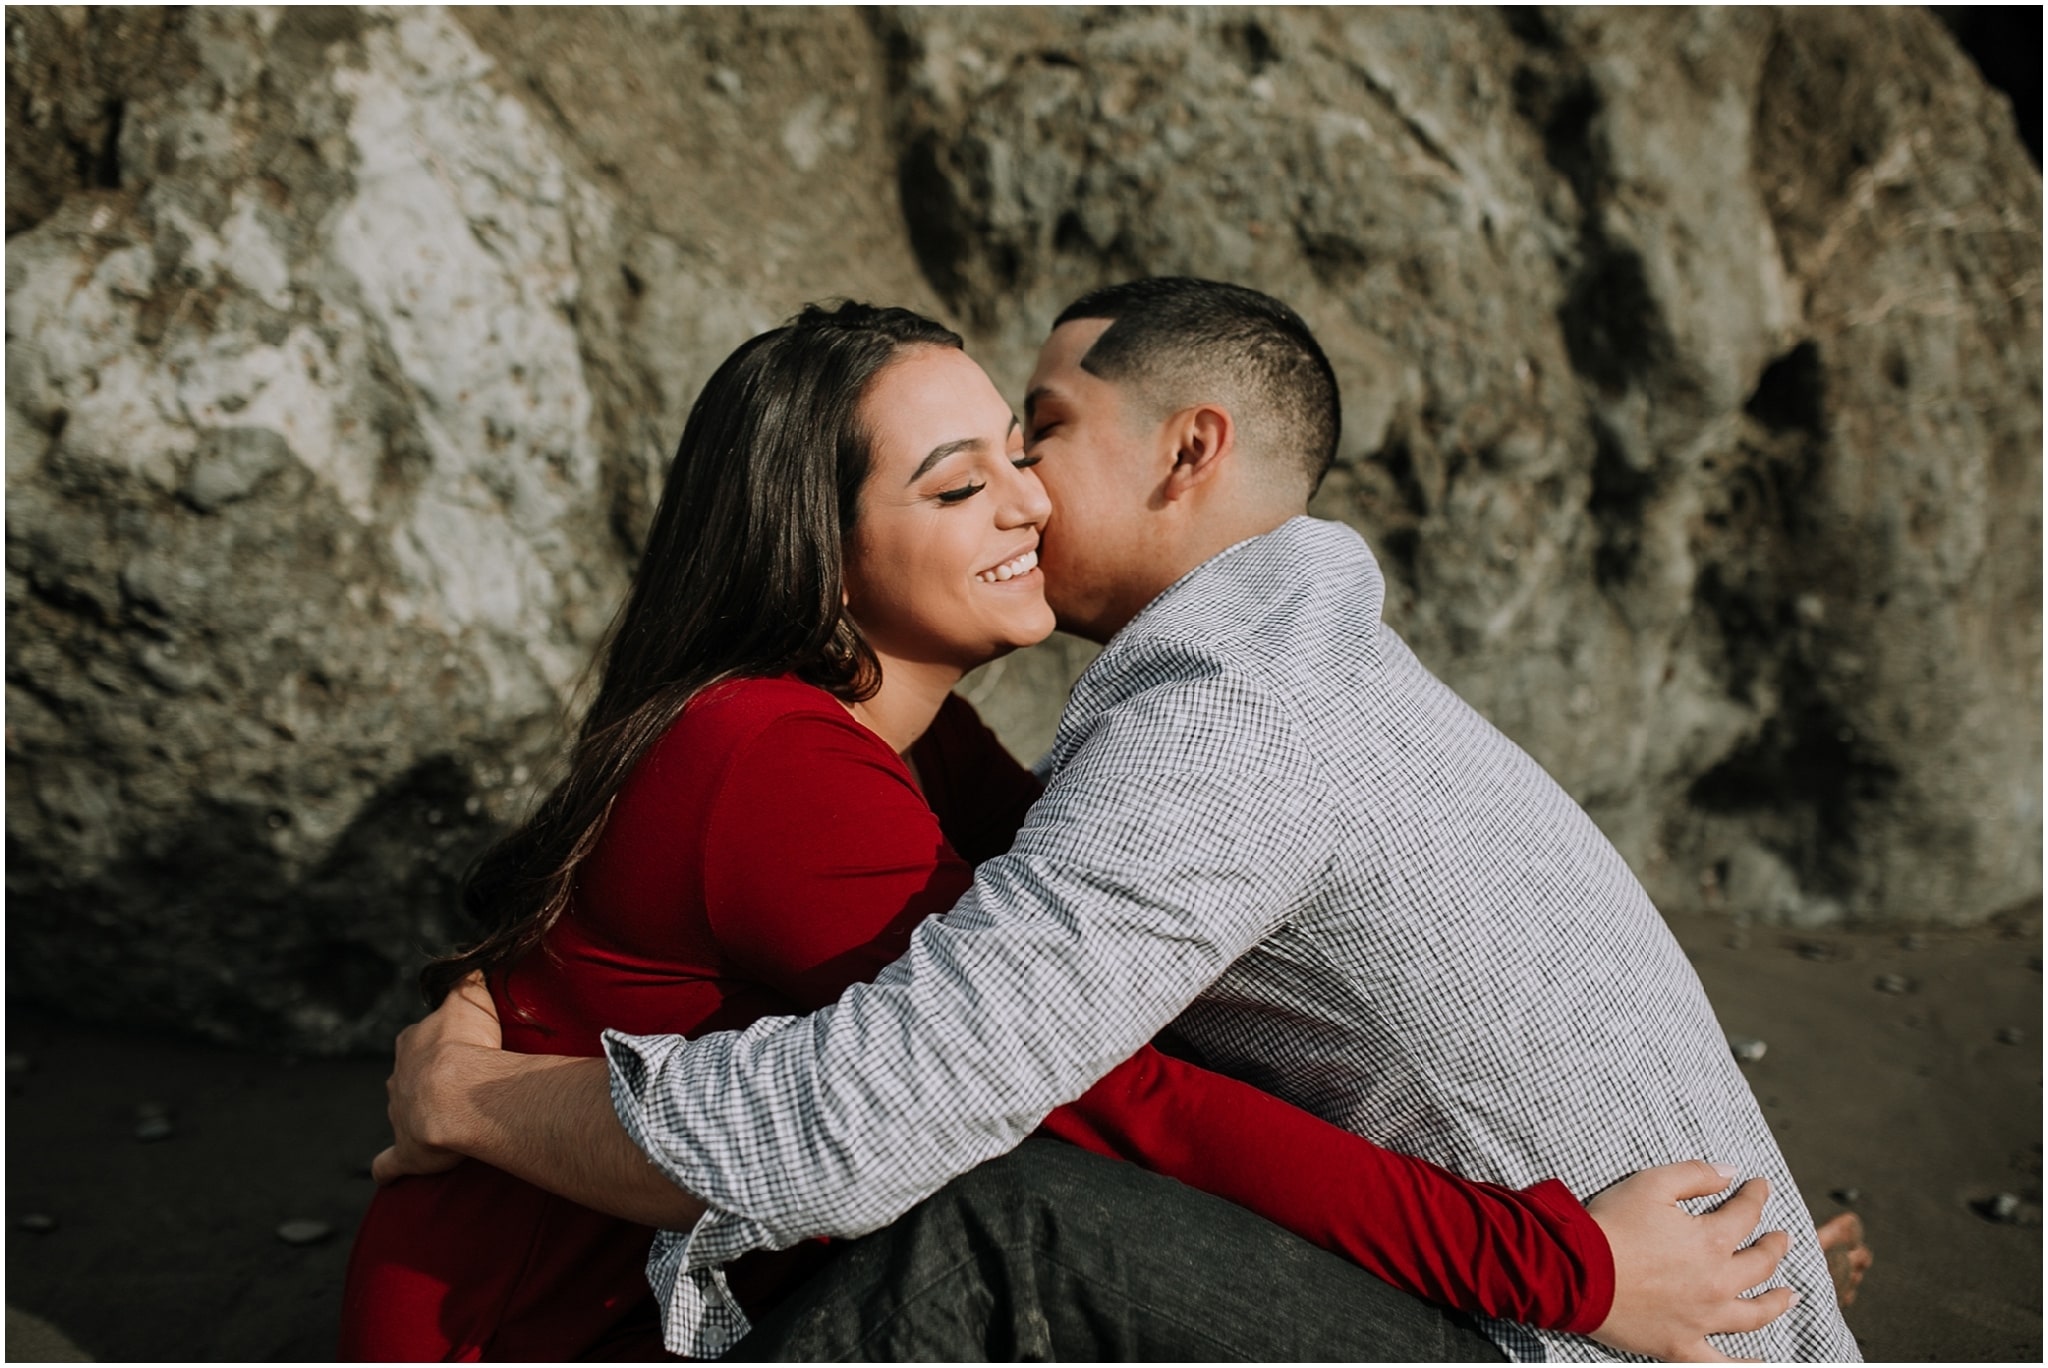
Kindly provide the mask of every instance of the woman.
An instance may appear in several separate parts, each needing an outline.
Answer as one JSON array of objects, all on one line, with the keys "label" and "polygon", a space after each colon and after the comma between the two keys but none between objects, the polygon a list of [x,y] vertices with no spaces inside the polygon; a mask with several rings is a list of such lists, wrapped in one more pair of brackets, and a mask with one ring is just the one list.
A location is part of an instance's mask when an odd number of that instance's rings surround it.
[{"label": "woman", "polygon": [[[908,312],[852,305],[816,310],[739,348],[710,381],[693,410],[566,777],[531,819],[485,858],[466,898],[492,932],[477,947],[429,967],[424,986],[435,1001],[471,970],[485,970],[510,1049],[595,1056],[600,1029],[701,1033],[822,1006],[896,958],[919,920],[948,909],[969,883],[972,862],[1006,849],[1038,787],[951,691],[967,671],[1052,631],[1035,552],[1049,509],[1008,407],[951,332]],[[1044,1124],[1048,1134],[1147,1166],[1247,1206],[1418,1294],[1456,1307],[1586,1333],[1606,1318],[1613,1268],[1600,1228],[1556,1181],[1518,1192],[1465,1181],[1375,1146],[1245,1086],[1146,1048]],[[380,1189],[357,1239],[344,1305],[344,1358],[558,1358],[644,1355],[659,1349],[642,1270],[649,1232],[570,1204],[480,1164]],[[768,1306],[820,1257],[814,1245],[740,1261],[729,1279],[750,1312]]]}]

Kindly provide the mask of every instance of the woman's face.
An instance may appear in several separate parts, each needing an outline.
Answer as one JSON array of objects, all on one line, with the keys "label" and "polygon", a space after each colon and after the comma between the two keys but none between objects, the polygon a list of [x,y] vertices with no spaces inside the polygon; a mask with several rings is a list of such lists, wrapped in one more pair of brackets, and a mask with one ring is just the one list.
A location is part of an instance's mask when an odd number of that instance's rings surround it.
[{"label": "woman's face", "polygon": [[885,661],[958,667],[962,672],[1048,636],[1055,626],[1036,561],[1039,536],[1051,506],[1023,451],[1021,432],[1010,407],[978,365],[957,348],[921,347],[904,354],[877,375],[863,401],[861,415],[872,440],[871,467],[861,493],[856,527],[846,546],[847,605],[868,643]]}]

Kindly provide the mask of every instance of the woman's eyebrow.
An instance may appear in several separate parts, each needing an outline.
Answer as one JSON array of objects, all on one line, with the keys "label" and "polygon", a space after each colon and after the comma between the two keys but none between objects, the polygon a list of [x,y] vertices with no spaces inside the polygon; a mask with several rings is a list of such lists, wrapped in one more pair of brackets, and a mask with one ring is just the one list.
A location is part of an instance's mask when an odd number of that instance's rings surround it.
[{"label": "woman's eyebrow", "polygon": [[[986,442],[980,438],[963,438],[941,444],[933,448],[921,462],[906,482],[906,485],[914,483],[932,470],[936,465],[950,457],[965,451],[986,449]],[[1019,427],[1019,421],[1013,413],[1005,436]]]}]

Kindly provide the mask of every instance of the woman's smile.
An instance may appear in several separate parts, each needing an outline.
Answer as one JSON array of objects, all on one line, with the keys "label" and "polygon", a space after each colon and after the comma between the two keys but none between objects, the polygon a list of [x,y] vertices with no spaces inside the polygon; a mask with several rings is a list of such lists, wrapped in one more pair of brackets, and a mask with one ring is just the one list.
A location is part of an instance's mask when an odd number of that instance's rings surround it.
[{"label": "woman's smile", "polygon": [[976,577],[986,583],[1007,583],[1036,573],[1038,564],[1036,545],[1012,559],[990,569],[980,572]]}]

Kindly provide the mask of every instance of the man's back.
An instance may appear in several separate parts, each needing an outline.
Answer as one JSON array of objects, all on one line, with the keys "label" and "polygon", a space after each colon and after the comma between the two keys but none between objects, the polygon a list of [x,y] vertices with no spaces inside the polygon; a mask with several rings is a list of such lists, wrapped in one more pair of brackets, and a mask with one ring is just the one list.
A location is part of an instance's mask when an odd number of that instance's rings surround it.
[{"label": "man's back", "polygon": [[[1518,1185],[1557,1175],[1584,1198],[1643,1166],[1701,1156],[1771,1180],[1766,1228],[1787,1228],[1794,1243],[1780,1274],[1805,1295],[1801,1305],[1764,1332],[1730,1342],[1728,1352],[1772,1359],[1856,1358],[1802,1201],[1689,964],[1632,873],[1586,815],[1535,762],[1435,679],[1380,620],[1382,582],[1369,551],[1349,529],[1302,518],[1210,561],[1167,592],[1121,633],[1077,687],[1053,751],[1054,776],[1134,694],[1204,673],[1234,676],[1242,694],[1265,699],[1258,716],[1190,715],[1185,725],[1223,735],[1247,728],[1309,775],[1331,833],[1320,869],[1276,925],[1189,1006],[1173,1028],[1205,1061],[1376,1140],[1477,1178]],[[1589,1341],[1545,1332],[1540,1350],[1519,1327],[1500,1325],[1496,1337],[1516,1356],[1613,1357]]]}]

